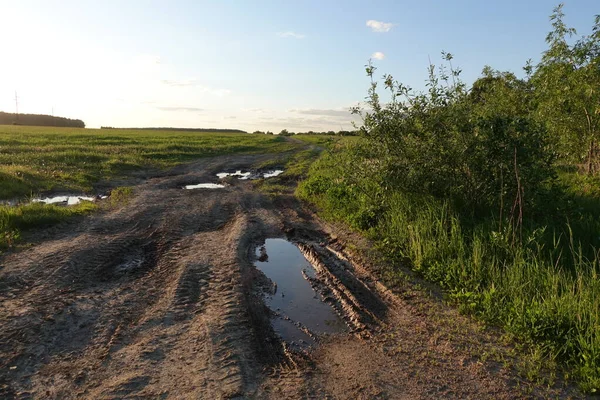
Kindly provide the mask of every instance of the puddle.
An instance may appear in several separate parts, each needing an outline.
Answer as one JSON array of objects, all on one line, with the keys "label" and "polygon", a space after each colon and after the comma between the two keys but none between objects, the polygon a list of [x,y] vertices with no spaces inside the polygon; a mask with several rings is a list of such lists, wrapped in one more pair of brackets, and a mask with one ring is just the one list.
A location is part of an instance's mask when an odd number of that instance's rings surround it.
[{"label": "puddle", "polygon": [[65,204],[70,206],[79,204],[82,201],[94,201],[96,197],[80,196],[53,196],[55,197],[37,198],[31,200],[32,203],[39,203],[39,202],[47,204]]},{"label": "puddle", "polygon": [[266,296],[266,304],[279,315],[273,322],[273,328],[286,342],[294,342],[299,345],[306,344],[311,345],[315,342],[303,328],[307,329],[314,334],[335,333],[345,331],[347,326],[330,305],[322,301],[321,297],[311,286],[304,276],[315,277],[315,271],[296,246],[283,239],[267,239],[264,247],[257,249],[256,254],[258,260],[255,265],[260,270],[273,282],[272,292]]},{"label": "puddle", "polygon": [[91,196],[70,194],[66,195],[44,197],[30,198],[32,199],[17,198],[5,200],[0,200],[0,205],[12,207],[34,203],[42,203],[50,205],[72,206],[78,204],[82,201],[94,201],[107,199],[110,196],[104,195]]},{"label": "puddle", "polygon": [[232,173],[224,172],[219,173],[215,174],[221,179],[231,176],[234,177],[238,177],[238,179],[244,180],[249,179],[252,174],[251,172],[242,172],[242,170],[236,170],[238,171]]},{"label": "puddle", "polygon": [[272,171],[264,172],[263,174],[264,178],[276,177],[284,172],[283,170],[274,170]]},{"label": "puddle", "polygon": [[278,176],[285,171],[277,168],[276,170],[270,170],[258,172],[259,171],[252,172],[250,171],[238,170],[235,172],[224,172],[218,173],[215,175],[221,179],[228,177],[237,177],[241,180],[249,180],[247,179],[254,180],[263,178],[265,179]]},{"label": "puddle", "polygon": [[189,185],[184,186],[185,189],[213,189],[224,188],[225,186],[226,185],[211,183],[199,183],[201,184]]}]

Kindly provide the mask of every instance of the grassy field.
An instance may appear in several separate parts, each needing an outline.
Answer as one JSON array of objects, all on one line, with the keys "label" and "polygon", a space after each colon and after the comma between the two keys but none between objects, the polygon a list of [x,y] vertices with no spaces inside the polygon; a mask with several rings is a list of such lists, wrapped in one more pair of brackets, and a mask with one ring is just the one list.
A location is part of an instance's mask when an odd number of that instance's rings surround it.
[{"label": "grassy field", "polygon": [[[297,146],[281,137],[266,135],[256,135],[236,133],[208,133],[144,130],[125,130],[117,129],[105,130],[66,128],[11,126],[0,126],[0,199],[23,199],[42,192],[61,191],[83,192],[94,194],[94,183],[121,177],[149,168],[166,168],[203,157],[234,153],[260,153],[289,151]],[[72,216],[89,213],[97,207],[92,202],[83,202],[76,206],[67,208],[55,205],[27,204],[16,206],[0,206],[0,248],[5,248],[19,242],[21,232],[35,227],[53,225]]]},{"label": "grassy field", "polygon": [[281,137],[266,135],[185,132],[129,130],[114,129],[106,130],[12,126],[0,126],[0,199],[12,199],[46,191],[78,191],[91,192],[96,182],[122,176],[147,168],[165,168],[202,157],[233,153],[280,152],[292,149],[294,145]]},{"label": "grassy field", "polygon": [[[360,162],[341,146],[336,151],[327,153],[310,167],[307,177],[296,190],[299,197],[317,206],[320,215],[326,219],[343,222],[372,239],[388,260],[386,275],[387,283],[391,285],[405,278],[400,266],[409,266],[427,280],[439,283],[446,291],[449,300],[456,303],[467,313],[472,314],[492,325],[503,326],[525,362],[520,367],[527,377],[548,384],[553,383],[555,373],[561,372],[576,379],[586,392],[595,393],[600,387],[600,240],[600,177],[580,175],[573,171],[562,171],[559,175],[556,194],[549,197],[542,214],[529,218],[523,229],[523,243],[512,243],[498,227],[498,219],[475,220],[465,216],[447,200],[397,190],[384,197],[374,194],[385,184],[376,177],[354,180],[350,171],[359,167]],[[551,374],[541,373],[542,366],[550,368]]]},{"label": "grassy field", "polygon": [[359,136],[345,136],[323,135],[305,135],[299,134],[294,136],[293,135],[294,139],[300,140],[306,143],[326,148],[332,148],[339,144],[343,144],[352,143],[361,139]]}]

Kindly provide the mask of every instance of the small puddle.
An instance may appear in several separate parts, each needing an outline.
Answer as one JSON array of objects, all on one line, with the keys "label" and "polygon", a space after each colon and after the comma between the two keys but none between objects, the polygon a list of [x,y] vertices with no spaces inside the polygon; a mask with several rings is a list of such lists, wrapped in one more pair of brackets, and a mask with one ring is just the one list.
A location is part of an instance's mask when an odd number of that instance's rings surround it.
[{"label": "small puddle", "polygon": [[225,186],[226,185],[211,183],[199,183],[201,184],[189,185],[184,186],[185,189],[213,189],[224,188]]},{"label": "small puddle", "polygon": [[94,201],[96,197],[80,196],[76,196],[70,195],[68,196],[58,196],[42,198],[35,198],[30,201],[33,203],[56,204],[65,204],[69,206],[78,204],[82,201]]},{"label": "small puddle", "polygon": [[274,170],[272,171],[264,172],[263,174],[264,178],[276,177],[284,172],[283,170]]},{"label": "small puddle", "polygon": [[241,170],[237,170],[237,171],[232,173],[224,172],[219,173],[215,174],[221,179],[231,176],[234,177],[238,177],[238,179],[245,180],[250,178],[252,174],[251,172],[244,172]]},{"label": "small puddle", "polygon": [[215,175],[221,179],[228,177],[237,177],[241,180],[249,180],[247,179],[254,180],[263,178],[265,179],[278,176],[285,171],[277,168],[276,170],[258,171],[253,172],[249,171],[238,170],[234,172],[224,172],[218,173]]},{"label": "small puddle", "polygon": [[303,274],[315,278],[315,272],[313,268],[295,245],[283,239],[267,239],[265,245],[256,250],[257,262],[255,266],[265,274],[273,283],[271,292],[266,297],[266,304],[280,316],[273,320],[273,329],[287,342],[293,342],[299,345],[306,344],[314,344],[314,340],[304,331],[303,327],[315,335],[342,332],[346,330],[346,325],[330,305],[322,301],[321,295],[314,290]]}]

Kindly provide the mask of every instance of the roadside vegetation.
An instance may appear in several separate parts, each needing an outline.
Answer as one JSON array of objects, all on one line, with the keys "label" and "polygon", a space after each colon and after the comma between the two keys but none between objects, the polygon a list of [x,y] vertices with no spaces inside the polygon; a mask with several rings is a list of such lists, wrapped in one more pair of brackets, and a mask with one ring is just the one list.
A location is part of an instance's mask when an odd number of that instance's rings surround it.
[{"label": "roadside vegetation", "polygon": [[[94,185],[100,182],[123,177],[150,169],[163,169],[203,157],[234,153],[284,152],[297,147],[282,137],[239,133],[144,130],[106,129],[100,130],[50,127],[15,126],[0,126],[0,200],[21,199],[25,201],[34,195],[45,192],[84,192],[94,195]],[[83,202],[76,206],[66,207],[37,203],[14,206],[0,205],[0,249],[9,247],[18,242],[23,231],[36,227],[48,226],[65,220],[74,215],[86,214],[96,208],[93,202]],[[111,197],[111,204],[126,201],[131,192],[131,188],[117,188]]]},{"label": "roadside vegetation", "polygon": [[391,261],[389,276],[401,274],[399,265],[409,265],[427,279],[438,282],[462,309],[491,324],[503,326],[510,336],[530,350],[535,363],[549,366],[577,380],[583,390],[591,394],[600,390],[600,16],[596,16],[591,35],[579,37],[563,23],[562,4],[551,15],[552,30],[547,37],[548,48],[538,65],[527,63],[523,80],[512,73],[485,68],[480,78],[470,87],[463,83],[450,53],[443,53],[443,66],[430,65],[427,91],[418,93],[389,75],[382,76],[383,93],[374,67],[369,64],[365,69],[371,80],[366,107],[354,111],[362,116],[361,139],[335,147],[311,166],[308,177],[297,189],[298,196],[316,205],[323,217],[344,222],[373,239]]}]

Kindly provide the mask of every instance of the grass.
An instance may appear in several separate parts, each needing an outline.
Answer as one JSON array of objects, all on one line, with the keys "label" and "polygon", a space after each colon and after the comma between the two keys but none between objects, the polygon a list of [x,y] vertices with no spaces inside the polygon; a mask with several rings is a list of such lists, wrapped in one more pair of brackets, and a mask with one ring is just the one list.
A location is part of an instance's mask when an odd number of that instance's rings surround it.
[{"label": "grass", "polygon": [[0,206],[0,249],[5,249],[14,245],[21,239],[21,231],[26,231],[35,228],[51,226],[66,220],[74,216],[83,215],[87,214],[97,209],[97,205],[91,202],[83,201],[76,205],[68,207],[53,205],[48,205],[41,203],[33,203],[17,206]]},{"label": "grass", "polygon": [[273,159],[256,166],[258,168],[269,168],[282,167],[285,172],[277,177],[258,181],[255,184],[258,189],[270,195],[279,195],[290,191],[290,187],[283,183],[289,181],[297,182],[306,178],[310,167],[319,157],[323,152],[339,149],[356,142],[360,138],[352,136],[308,135],[295,135],[294,137],[306,143],[318,146],[287,155],[283,160]]},{"label": "grass", "polygon": [[359,136],[344,136],[322,135],[305,135],[299,134],[292,137],[306,143],[322,147],[328,148],[332,148],[341,143],[348,143],[360,140]]},{"label": "grass", "polygon": [[8,199],[26,196],[42,191],[64,190],[89,192],[93,190],[93,184],[100,181],[125,176],[134,172],[150,168],[166,168],[202,157],[237,153],[281,152],[293,149],[295,145],[278,136],[229,133],[206,133],[162,131],[126,130],[118,129],[106,130],[14,126],[0,126],[0,199]]},{"label": "grass", "polygon": [[[204,157],[235,153],[252,153],[285,152],[299,147],[282,137],[266,135],[254,135],[238,133],[224,133],[113,129],[109,130],[18,126],[0,126],[0,199],[26,198],[41,192],[58,191],[93,192],[95,184],[149,169],[162,169]],[[87,214],[98,207],[87,201],[76,206],[66,207],[36,203],[17,206],[0,206],[0,248],[10,247],[20,240],[22,231],[56,224],[73,216]],[[126,202],[131,195],[133,189],[125,187],[113,189],[110,201],[112,205]]]},{"label": "grass", "polygon": [[117,187],[112,190],[110,196],[110,200],[112,207],[116,206],[120,204],[127,204],[133,195],[133,187]]},{"label": "grass", "polygon": [[389,270],[384,273],[391,276],[402,274],[399,265],[408,265],[426,279],[439,283],[446,291],[449,299],[457,303],[464,312],[474,315],[490,324],[502,326],[510,337],[525,350],[521,367],[530,379],[540,375],[540,365],[553,367],[576,379],[584,392],[595,393],[600,389],[600,257],[598,253],[600,225],[600,183],[594,178],[583,177],[572,172],[561,172],[560,177],[561,191],[549,196],[543,215],[529,215],[522,242],[513,245],[506,230],[499,230],[497,221],[492,218],[477,221],[467,218],[448,201],[397,191],[381,192],[385,182],[379,182],[377,176],[355,180],[349,170],[361,167],[343,151],[326,155],[311,166],[306,180],[301,183],[297,191],[299,197],[316,205],[321,216],[331,220],[342,221],[373,239],[389,261]]}]

